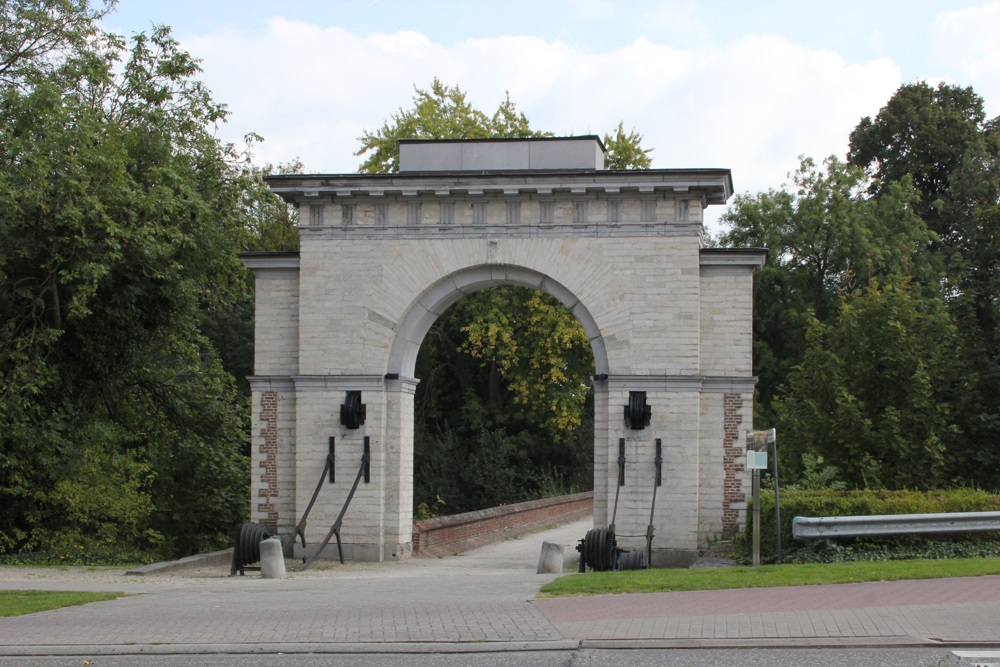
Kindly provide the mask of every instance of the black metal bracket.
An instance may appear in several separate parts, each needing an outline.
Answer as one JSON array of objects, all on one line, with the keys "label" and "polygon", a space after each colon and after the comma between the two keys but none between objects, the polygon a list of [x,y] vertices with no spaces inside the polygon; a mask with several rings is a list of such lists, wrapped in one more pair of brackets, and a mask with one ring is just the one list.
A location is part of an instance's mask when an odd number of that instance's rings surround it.
[{"label": "black metal bracket", "polygon": [[367,484],[370,483],[370,437],[365,435],[363,443],[363,457],[362,462],[364,482]]},{"label": "black metal bracket", "polygon": [[651,407],[646,404],[646,392],[629,392],[629,403],[624,409],[624,418],[628,428],[634,430],[642,430],[651,423]]},{"label": "black metal bracket", "polygon": [[626,462],[625,449],[625,438],[620,438],[619,443],[618,470],[618,486],[625,486],[625,466]]},{"label": "black metal bracket", "polygon": [[662,486],[662,439],[658,438],[655,441],[656,452],[654,461],[656,469],[656,486]]},{"label": "black metal bracket", "polygon": [[335,483],[335,437],[331,436],[329,439],[329,449],[327,457],[327,461],[329,473],[329,477],[328,481],[331,483]]},{"label": "black metal bracket", "polygon": [[352,430],[357,429],[365,423],[366,417],[366,406],[362,402],[362,391],[348,391],[345,401],[340,407],[340,420],[341,424]]}]

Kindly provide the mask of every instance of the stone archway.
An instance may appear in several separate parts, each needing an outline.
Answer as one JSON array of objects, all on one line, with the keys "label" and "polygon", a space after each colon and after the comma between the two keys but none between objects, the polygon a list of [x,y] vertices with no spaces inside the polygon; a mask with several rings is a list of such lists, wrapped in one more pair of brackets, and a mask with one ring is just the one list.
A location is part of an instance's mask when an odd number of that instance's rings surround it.
[{"label": "stone archway", "polygon": [[408,309],[399,327],[389,353],[387,372],[405,377],[413,377],[416,358],[422,341],[432,325],[448,308],[462,298],[487,287],[506,286],[521,286],[539,290],[557,298],[579,320],[591,343],[595,362],[595,373],[599,375],[608,373],[608,361],[599,327],[587,308],[571,291],[548,276],[526,267],[498,264],[471,266],[453,273],[424,290]]},{"label": "stone archway", "polygon": [[[281,532],[289,530],[308,501],[326,458],[330,437],[335,438],[338,478],[323,491],[310,519],[310,543],[322,536],[340,509],[366,437],[372,450],[371,481],[359,489],[343,528],[346,558],[375,560],[406,557],[410,547],[412,499],[413,371],[419,344],[435,319],[460,297],[490,285],[521,284],[550,293],[569,307],[587,330],[595,355],[595,524],[605,524],[614,494],[619,440],[626,441],[627,479],[616,519],[621,545],[641,544],[649,514],[654,441],[664,442],[664,486],[659,490],[654,563],[684,563],[710,538],[739,528],[747,480],[740,461],[739,429],[750,428],[753,385],[751,351],[752,272],[763,263],[764,251],[702,249],[702,208],[727,200],[733,189],[728,170],[602,171],[603,148],[596,137],[562,139],[452,142],[401,142],[401,173],[392,175],[294,175],[269,178],[270,187],[302,211],[298,254],[250,254],[243,260],[257,275],[256,352],[253,388],[254,518]],[[360,392],[368,411],[365,425],[353,430],[340,423],[338,411],[348,392]],[[649,426],[630,429],[621,416],[633,392],[642,392],[652,412]]]}]

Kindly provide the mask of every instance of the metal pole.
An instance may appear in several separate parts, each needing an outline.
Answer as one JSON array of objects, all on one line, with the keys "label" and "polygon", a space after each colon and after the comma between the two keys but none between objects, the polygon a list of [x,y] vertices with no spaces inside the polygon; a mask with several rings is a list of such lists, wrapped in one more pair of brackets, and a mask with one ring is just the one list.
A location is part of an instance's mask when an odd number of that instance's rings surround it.
[{"label": "metal pole", "polygon": [[760,470],[755,468],[752,472],[753,520],[753,566],[760,566]]},{"label": "metal pole", "polygon": [[775,501],[777,553],[776,554],[778,564],[783,562],[781,538],[780,508],[779,501],[779,488],[778,475],[776,434],[773,438],[773,471],[774,485]]}]

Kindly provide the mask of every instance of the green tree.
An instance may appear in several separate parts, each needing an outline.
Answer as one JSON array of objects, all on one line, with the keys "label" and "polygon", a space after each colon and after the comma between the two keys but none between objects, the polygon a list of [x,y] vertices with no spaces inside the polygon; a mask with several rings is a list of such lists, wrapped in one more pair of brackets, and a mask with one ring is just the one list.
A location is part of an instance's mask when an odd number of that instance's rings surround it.
[{"label": "green tree", "polygon": [[1000,459],[1000,450],[982,445],[1000,438],[1000,397],[994,389],[1000,377],[1000,249],[998,245],[1000,193],[1000,118],[986,119],[983,101],[972,89],[940,84],[936,89],[923,82],[903,85],[873,119],[864,117],[850,136],[850,160],[873,174],[872,192],[878,192],[895,180],[910,176],[920,197],[914,207],[939,238],[929,249],[944,268],[944,282],[949,310],[958,326],[960,360],[965,386],[954,402],[954,421],[963,435],[950,452],[952,478],[1000,489]]},{"label": "green tree", "polygon": [[908,175],[921,196],[917,211],[946,244],[951,234],[959,232],[944,205],[955,198],[953,183],[963,169],[973,166],[991,169],[996,155],[997,119],[987,123],[982,100],[971,87],[962,88],[941,83],[936,89],[923,82],[902,85],[873,120],[869,117],[864,117],[850,135],[849,163],[868,169],[874,179],[871,186],[873,194]]},{"label": "green tree", "polygon": [[[128,51],[121,39],[101,32],[94,22],[100,15],[83,2],[41,1],[3,4],[0,22],[23,32],[0,40],[5,79],[0,98],[0,298],[0,551],[61,548],[70,543],[111,550],[136,549],[168,555],[191,552],[224,542],[247,511],[248,461],[244,458],[246,411],[202,328],[207,314],[245,296],[247,277],[233,250],[250,227],[245,206],[245,163],[234,150],[215,139],[214,127],[226,114],[197,80],[198,65],[163,28],[135,36]],[[34,38],[34,22],[40,14],[50,18],[44,50],[24,49]]]},{"label": "green tree", "polygon": [[793,189],[773,190],[755,195],[739,195],[721,220],[726,229],[720,238],[723,245],[738,247],[766,247],[770,252],[767,263],[754,280],[754,369],[760,377],[754,419],[762,427],[776,423],[772,402],[793,367],[803,360],[807,347],[806,334],[813,318],[824,323],[837,314],[843,297],[865,289],[874,280],[896,280],[900,277],[919,275],[926,284],[934,284],[938,271],[925,250],[935,238],[913,211],[917,198],[907,178],[888,187],[876,200],[864,194],[865,179],[863,171],[830,157],[820,169],[812,160],[805,157],[792,177]]},{"label": "green tree", "polygon": [[[450,512],[460,512],[530,499],[568,489],[588,489],[592,481],[593,396],[591,388],[593,357],[589,341],[576,319],[556,299],[525,287],[488,288],[456,303],[439,318],[423,341],[415,369],[421,380],[415,399],[415,500],[432,505],[440,497]],[[484,472],[494,465],[503,472],[503,478]]]},{"label": "green tree", "polygon": [[43,79],[57,77],[61,69],[69,73],[102,54],[92,48],[95,41],[106,41],[112,38],[100,32],[97,22],[113,10],[116,1],[109,0],[99,9],[92,9],[88,0],[6,0],[0,14],[0,85],[16,87],[24,91]]},{"label": "green tree", "polygon": [[650,169],[653,160],[648,155],[654,150],[641,148],[642,136],[633,128],[627,135],[624,130],[624,120],[620,122],[613,135],[605,133],[603,140],[606,149],[605,158],[605,169],[614,170],[639,169]]},{"label": "green tree", "polygon": [[361,147],[354,155],[361,156],[370,153],[358,169],[363,173],[393,173],[399,170],[399,140],[411,138],[424,139],[460,139],[515,138],[552,136],[531,130],[526,116],[518,111],[508,95],[491,116],[473,107],[458,86],[448,86],[435,77],[429,90],[414,87],[413,108],[405,110],[401,108],[375,132],[365,131],[359,139]]},{"label": "green tree", "polygon": [[948,483],[947,455],[956,431],[950,420],[952,388],[955,382],[956,329],[942,302],[915,295],[905,283],[883,287],[874,282],[847,298],[835,317],[825,324],[811,319],[805,358],[788,376],[788,389],[777,403],[778,429],[783,435],[783,463],[796,475],[799,464],[813,456],[835,464],[851,488],[937,488]]},{"label": "green tree", "polygon": [[[235,175],[235,186],[240,195],[239,206],[245,224],[234,241],[240,251],[296,251],[299,247],[298,226],[298,211],[286,204],[269,189],[263,178],[273,173],[303,173],[303,164],[297,159],[288,164],[266,165],[262,168],[252,165],[249,153],[243,155],[244,163]],[[200,328],[220,357],[224,370],[234,378],[238,394],[242,400],[250,397],[249,377],[253,374],[255,303],[253,289],[253,276],[247,271],[245,291],[226,302],[214,304],[205,310]]]},{"label": "green tree", "polygon": [[562,444],[562,434],[580,426],[584,420],[582,414],[593,371],[593,360],[589,339],[577,320],[570,315],[564,305],[543,293],[525,288],[485,289],[481,298],[467,303],[461,316],[467,323],[460,329],[464,335],[459,350],[479,359],[490,372],[490,399],[499,400],[497,385],[502,378],[512,404],[522,412],[532,416],[531,421],[541,427],[554,442]]}]

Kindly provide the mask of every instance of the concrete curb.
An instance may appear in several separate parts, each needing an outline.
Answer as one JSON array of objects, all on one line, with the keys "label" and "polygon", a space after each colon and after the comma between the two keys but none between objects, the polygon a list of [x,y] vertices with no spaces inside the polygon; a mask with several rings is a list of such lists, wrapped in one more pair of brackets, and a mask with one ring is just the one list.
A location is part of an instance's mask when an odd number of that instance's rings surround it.
[{"label": "concrete curb", "polygon": [[18,646],[1,646],[0,651],[3,655],[13,657],[46,656],[142,655],[285,654],[462,654],[508,652],[574,651],[581,647],[578,639],[528,642],[521,641],[503,642],[454,642],[342,643],[278,643],[256,644],[216,644],[86,645]]},{"label": "concrete curb", "polygon": [[654,649],[732,649],[747,648],[770,649],[807,648],[813,649],[828,648],[893,648],[916,647],[936,647],[943,646],[942,642],[919,637],[899,636],[897,637],[839,637],[724,639],[655,639],[601,640],[581,640],[581,648],[594,649],[627,649],[631,648]]},{"label": "concrete curb", "polygon": [[574,640],[490,642],[398,642],[376,643],[275,643],[249,644],[167,644],[11,646],[0,647],[0,653],[7,657],[154,655],[218,655],[222,654],[245,655],[309,654],[377,654],[394,655],[417,654],[467,654],[513,652],[563,652],[584,649],[596,650],[675,649],[679,650],[752,648],[759,649],[884,648],[902,648],[995,649],[1000,647],[1000,642],[942,642],[912,637],[892,638],[820,638],[757,640],[667,640],[645,639],[619,640]]},{"label": "concrete curb", "polygon": [[180,571],[196,569],[203,567],[226,565],[230,564],[232,559],[232,548],[220,551],[195,555],[172,561],[154,563],[138,568],[126,571],[124,575],[141,576],[149,574],[161,574]]}]

